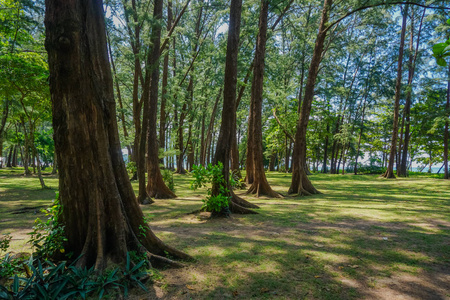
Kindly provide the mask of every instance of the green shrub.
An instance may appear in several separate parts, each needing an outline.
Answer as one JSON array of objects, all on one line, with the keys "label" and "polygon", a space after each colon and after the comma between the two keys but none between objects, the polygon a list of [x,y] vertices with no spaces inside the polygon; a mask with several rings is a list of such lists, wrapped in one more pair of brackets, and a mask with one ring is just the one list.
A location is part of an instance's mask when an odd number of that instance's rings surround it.
[{"label": "green shrub", "polygon": [[[47,220],[43,221],[39,218],[36,219],[33,227],[33,231],[29,233],[30,237],[29,243],[31,244],[36,255],[45,259],[52,257],[58,252],[65,253],[64,244],[67,240],[65,236],[64,227],[59,221],[62,211],[62,207],[59,203],[59,196],[56,192],[56,197],[51,207],[40,210],[47,216]],[[70,253],[65,254],[70,257]]]},{"label": "green shrub", "polygon": [[168,188],[173,192],[175,191],[174,181],[173,176],[173,172],[167,169],[163,169],[161,173],[164,181]]},{"label": "green shrub", "polygon": [[225,211],[226,211],[228,215],[229,200],[230,198],[229,194],[230,192],[226,186],[224,178],[222,173],[223,165],[220,161],[217,165],[208,164],[207,168],[200,166],[193,166],[192,175],[194,177],[194,181],[191,182],[191,189],[195,190],[199,188],[203,187],[209,184],[214,184],[219,186],[219,194],[212,197],[212,192],[211,188],[208,188],[208,196],[202,200],[204,204],[202,209],[207,211],[219,213]]}]

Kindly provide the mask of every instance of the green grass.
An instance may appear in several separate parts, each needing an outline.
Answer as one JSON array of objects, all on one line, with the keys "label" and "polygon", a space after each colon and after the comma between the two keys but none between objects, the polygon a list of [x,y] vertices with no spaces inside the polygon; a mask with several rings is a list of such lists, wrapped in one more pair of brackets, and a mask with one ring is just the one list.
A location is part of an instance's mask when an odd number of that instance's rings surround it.
[{"label": "green grass", "polygon": [[[358,299],[367,297],[378,298],[382,295],[415,295],[419,298],[429,298],[436,295],[442,299],[449,297],[450,243],[450,182],[425,176],[418,176],[388,180],[373,176],[366,176],[317,174],[310,177],[313,183],[323,194],[307,197],[287,197],[279,199],[256,198],[237,191],[248,200],[259,205],[258,215],[234,215],[229,219],[208,219],[205,214],[188,214],[202,206],[201,199],[207,194],[205,189],[194,191],[189,189],[191,178],[187,175],[174,175],[177,199],[157,200],[154,204],[142,207],[153,229],[162,240],[192,255],[197,261],[180,270],[162,270],[162,278],[154,286],[167,298],[220,299],[233,298],[250,299]],[[56,190],[40,190],[38,178],[21,176],[20,170],[0,169],[0,233],[12,232],[13,238],[12,251],[25,251],[28,247],[24,242],[35,218],[43,215],[33,209],[49,205]],[[290,184],[290,174],[269,172],[266,176],[275,191],[285,194]],[[57,188],[57,179],[48,175],[45,183],[53,188]],[[12,214],[25,207],[32,207],[21,214]],[[137,192],[137,183],[132,184]]]}]

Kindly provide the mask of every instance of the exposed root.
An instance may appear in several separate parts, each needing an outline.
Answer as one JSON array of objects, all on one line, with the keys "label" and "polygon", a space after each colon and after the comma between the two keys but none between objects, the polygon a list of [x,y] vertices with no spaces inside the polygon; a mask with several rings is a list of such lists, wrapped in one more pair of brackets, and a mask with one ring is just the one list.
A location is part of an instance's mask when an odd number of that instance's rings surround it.
[{"label": "exposed root", "polygon": [[232,192],[231,193],[231,202],[232,202],[242,207],[247,208],[259,208],[259,206],[255,204],[248,202],[250,201],[245,200],[242,198],[238,196]]},{"label": "exposed root", "polygon": [[230,211],[233,213],[242,214],[258,214],[258,213],[252,210],[241,206],[237,204],[232,201],[230,201],[229,204]]},{"label": "exposed root", "polygon": [[267,184],[262,183],[258,183],[254,182],[246,193],[247,194],[256,194],[256,197],[259,197],[261,195],[265,195],[272,198],[282,198],[284,197],[280,194],[272,190],[272,188]]},{"label": "exposed root", "polygon": [[148,254],[147,256],[152,266],[152,267],[159,268],[167,268],[165,267],[174,268],[181,268],[185,267],[185,265],[179,262],[177,262],[165,257],[149,253]]}]

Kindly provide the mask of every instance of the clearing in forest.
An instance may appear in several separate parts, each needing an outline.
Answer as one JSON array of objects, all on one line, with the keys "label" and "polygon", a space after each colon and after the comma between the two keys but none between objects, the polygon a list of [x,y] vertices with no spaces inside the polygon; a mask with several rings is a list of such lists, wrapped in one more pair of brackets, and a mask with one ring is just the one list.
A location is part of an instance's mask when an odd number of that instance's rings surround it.
[{"label": "clearing in forest", "polygon": [[[151,227],[162,240],[195,257],[197,262],[187,264],[186,268],[163,270],[150,288],[150,296],[138,291],[138,298],[185,299],[224,299],[229,298],[250,299],[450,299],[450,185],[446,181],[424,176],[386,180],[375,176],[331,175],[317,174],[310,177],[313,183],[323,194],[308,197],[260,198],[245,195],[245,190],[236,193],[260,207],[258,215],[234,215],[228,219],[209,219],[207,213],[189,214],[201,206],[206,190],[189,191],[191,178],[187,175],[174,175],[177,199],[155,200],[154,204],[142,207]],[[40,190],[38,178],[21,176],[21,170],[0,169],[0,234],[10,232],[13,238],[11,248],[15,252],[30,251],[27,239],[35,218],[45,218],[39,210],[50,205],[57,187],[57,177],[46,176],[45,181],[53,190]],[[268,181],[276,192],[286,194],[290,181],[290,174],[268,172]]]}]

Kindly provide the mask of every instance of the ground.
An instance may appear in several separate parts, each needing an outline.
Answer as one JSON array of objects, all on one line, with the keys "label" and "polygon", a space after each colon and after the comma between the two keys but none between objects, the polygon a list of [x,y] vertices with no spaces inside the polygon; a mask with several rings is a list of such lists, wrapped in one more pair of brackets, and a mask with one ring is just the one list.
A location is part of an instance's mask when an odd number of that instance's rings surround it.
[{"label": "ground", "polygon": [[[423,176],[388,180],[373,176],[366,176],[317,174],[310,177],[313,183],[323,194],[308,197],[256,198],[244,194],[245,190],[236,193],[261,207],[258,215],[234,215],[228,219],[209,219],[207,213],[189,214],[201,206],[206,190],[189,191],[190,175],[174,175],[177,199],[155,200],[154,204],[142,207],[152,228],[164,241],[193,256],[198,261],[186,263],[186,268],[162,270],[158,272],[148,294],[139,291],[134,299],[250,299],[450,299],[450,182]],[[46,175],[46,183],[54,190],[40,190],[37,177],[23,178],[18,170],[0,169],[0,234],[9,232],[13,235],[12,250],[16,252],[30,251],[27,239],[35,218],[44,216],[38,210],[49,205],[55,194],[57,178]],[[275,191],[285,195],[290,183],[290,174],[268,172],[268,180]]]}]

